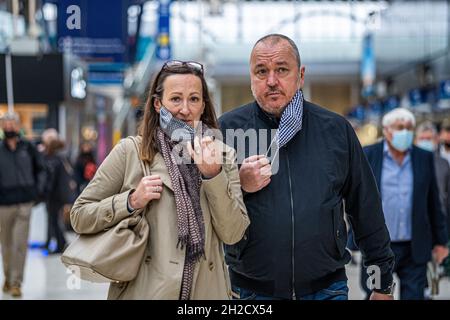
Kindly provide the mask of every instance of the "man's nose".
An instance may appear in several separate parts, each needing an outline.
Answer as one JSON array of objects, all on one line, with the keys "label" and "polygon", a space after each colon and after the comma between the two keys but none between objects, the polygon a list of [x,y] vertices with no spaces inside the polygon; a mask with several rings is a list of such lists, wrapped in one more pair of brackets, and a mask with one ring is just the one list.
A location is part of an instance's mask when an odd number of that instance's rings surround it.
[{"label": "man's nose", "polygon": [[268,75],[267,81],[267,85],[271,87],[276,86],[278,80],[274,71],[270,71]]}]

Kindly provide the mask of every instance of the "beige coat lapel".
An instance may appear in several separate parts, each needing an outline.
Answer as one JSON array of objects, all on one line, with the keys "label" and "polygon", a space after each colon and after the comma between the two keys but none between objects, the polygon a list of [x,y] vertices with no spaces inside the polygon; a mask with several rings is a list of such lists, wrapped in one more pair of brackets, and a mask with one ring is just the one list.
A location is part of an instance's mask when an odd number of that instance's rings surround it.
[{"label": "beige coat lapel", "polygon": [[173,189],[170,177],[166,166],[164,162],[164,160],[161,154],[157,153],[149,169],[151,175],[159,175],[164,185],[166,185],[169,189],[173,191]]}]

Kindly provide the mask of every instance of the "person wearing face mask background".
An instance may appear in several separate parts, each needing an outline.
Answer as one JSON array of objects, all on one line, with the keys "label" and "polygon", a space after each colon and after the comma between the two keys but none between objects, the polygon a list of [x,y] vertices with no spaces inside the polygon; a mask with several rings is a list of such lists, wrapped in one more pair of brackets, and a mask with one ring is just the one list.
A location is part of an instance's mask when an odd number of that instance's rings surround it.
[{"label": "person wearing face mask background", "polygon": [[441,157],[439,150],[439,138],[437,130],[434,124],[430,121],[426,121],[418,126],[416,130],[416,145],[421,148],[434,153],[434,161],[439,192],[444,214],[445,214],[447,221],[447,231],[450,232],[450,168],[449,164],[445,159]]},{"label": "person wearing face mask background", "polygon": [[[243,200],[234,150],[211,136],[209,132],[218,127],[214,110],[203,73],[203,65],[193,62],[170,61],[165,63],[152,84],[138,135],[135,139],[139,154],[132,139],[123,139],[111,152],[98,169],[94,177],[75,202],[71,212],[71,220],[74,231],[81,234],[92,234],[113,226],[128,216],[142,214],[147,220],[150,227],[150,233],[145,255],[135,279],[126,283],[111,283],[108,299],[231,299],[231,288],[227,268],[224,262],[223,243],[234,244],[242,238],[249,222]],[[140,163],[145,162],[149,175],[145,175]]]},{"label": "person wearing face mask background", "polygon": [[[427,263],[433,257],[437,263],[441,263],[448,255],[448,250],[446,246],[448,239],[445,217],[442,211],[436,179],[433,154],[413,145],[414,136],[415,118],[411,112],[402,108],[398,108],[384,115],[382,122],[384,138],[382,142],[364,148],[365,153],[374,173],[381,196],[385,218],[391,239],[391,248],[395,255],[395,264],[394,269],[400,280],[400,299],[405,300],[424,300],[424,289],[426,285],[426,269]],[[366,270],[361,271],[361,286],[368,293],[366,284],[367,276]]]},{"label": "person wearing face mask background", "polygon": [[446,119],[441,123],[440,130],[439,138],[440,142],[439,150],[441,157],[442,157],[447,160],[450,166],[450,119]]},{"label": "person wearing face mask background", "polygon": [[45,173],[43,159],[33,144],[21,137],[19,133],[20,123],[18,115],[14,113],[7,113],[1,120],[4,140],[0,142],[0,239],[4,277],[3,292],[10,294],[14,297],[20,297],[22,293],[21,286],[23,281],[25,264],[27,254],[29,226],[32,206],[41,194],[45,184]]}]

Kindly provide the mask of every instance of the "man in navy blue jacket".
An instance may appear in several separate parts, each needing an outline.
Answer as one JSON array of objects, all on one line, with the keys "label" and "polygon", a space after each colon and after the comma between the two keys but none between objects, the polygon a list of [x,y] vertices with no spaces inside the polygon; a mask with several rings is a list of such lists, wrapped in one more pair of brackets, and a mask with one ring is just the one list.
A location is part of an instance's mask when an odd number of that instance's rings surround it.
[{"label": "man in navy blue jacket", "polygon": [[[386,114],[383,118],[383,131],[385,139],[381,142],[367,147],[364,150],[371,166],[381,193],[384,215],[391,239],[391,247],[395,255],[395,270],[400,280],[400,296],[402,300],[422,300],[424,296],[424,289],[426,285],[426,264],[433,257],[439,265],[448,254],[448,250],[446,246],[448,238],[446,227],[446,220],[441,208],[434,165],[433,153],[424,150],[413,145],[415,118],[411,112],[401,107]],[[361,279],[363,288],[367,290],[364,279],[366,274],[363,270]]]},{"label": "man in navy blue jacket", "polygon": [[392,299],[392,271],[394,259],[374,177],[357,138],[350,124],[342,117],[304,100],[302,90],[305,68],[301,64],[299,52],[294,42],[284,35],[267,35],[258,41],[251,52],[250,71],[252,91],[256,101],[225,114],[219,120],[225,141],[236,149],[240,170],[240,179],[251,224],[242,240],[238,244],[226,247],[226,260],[229,266],[234,296],[243,299],[288,299],[343,300],[348,298],[347,278],[345,272],[345,266],[351,259],[346,247],[347,238],[343,204],[356,233],[356,241],[361,249],[367,266],[372,266],[376,274],[373,299]]}]

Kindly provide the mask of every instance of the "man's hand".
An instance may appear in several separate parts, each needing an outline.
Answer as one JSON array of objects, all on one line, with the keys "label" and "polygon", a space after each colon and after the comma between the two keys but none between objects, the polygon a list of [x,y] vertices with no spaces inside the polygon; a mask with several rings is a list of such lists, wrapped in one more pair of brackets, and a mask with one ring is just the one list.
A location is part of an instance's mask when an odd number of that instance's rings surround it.
[{"label": "man's hand", "polygon": [[394,300],[394,297],[392,295],[384,294],[376,292],[373,291],[370,297],[370,300]]},{"label": "man's hand", "polygon": [[272,174],[271,167],[269,160],[263,155],[254,155],[244,160],[241,166],[239,171],[241,186],[244,191],[249,193],[253,193],[258,191],[262,189],[268,185],[271,180],[270,178]]},{"label": "man's hand", "polygon": [[447,247],[442,245],[437,245],[435,246],[434,246],[432,254],[434,259],[439,266],[449,254],[449,251]]}]

